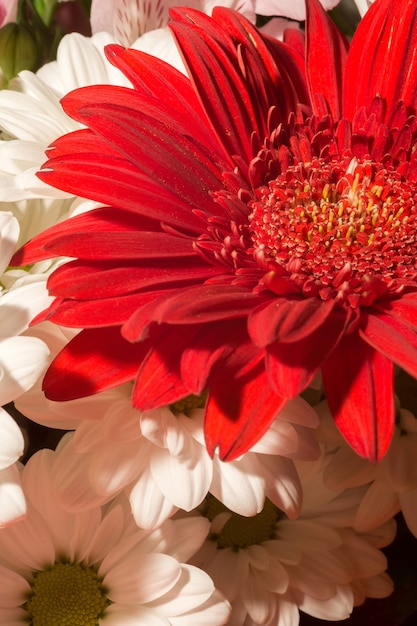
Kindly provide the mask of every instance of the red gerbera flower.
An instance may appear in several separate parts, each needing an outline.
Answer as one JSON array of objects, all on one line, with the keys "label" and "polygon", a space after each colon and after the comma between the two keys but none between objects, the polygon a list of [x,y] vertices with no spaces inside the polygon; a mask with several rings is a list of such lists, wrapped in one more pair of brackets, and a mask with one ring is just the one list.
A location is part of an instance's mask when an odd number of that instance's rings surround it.
[{"label": "red gerbera flower", "polygon": [[415,0],[377,0],[360,24],[350,48],[316,0],[307,0],[305,56],[300,34],[290,32],[285,44],[263,36],[239,14],[217,7],[212,18],[191,9],[173,9],[171,26],[187,67],[189,79],[157,59],[139,52],[109,45],[106,56],[131,79],[133,89],[105,85],[82,88],[63,98],[64,111],[88,127],[56,140],[40,177],[49,184],[108,205],[64,222],[39,235],[15,256],[14,263],[27,263],[57,255],[76,257],[51,274],[48,290],[57,298],[43,317],[61,325],[84,328],[55,359],[43,380],[47,397],[61,401],[90,394],[133,379],[133,406],[146,410],[208,389],[205,430],[209,452],[219,446],[222,459],[231,459],[246,451],[263,434],[286,400],[302,392],[321,368],[328,404],[341,431],[358,453],[376,460],[386,452],[393,431],[393,361],[417,377],[417,164],[417,127],[415,117],[417,94],[417,10]]}]

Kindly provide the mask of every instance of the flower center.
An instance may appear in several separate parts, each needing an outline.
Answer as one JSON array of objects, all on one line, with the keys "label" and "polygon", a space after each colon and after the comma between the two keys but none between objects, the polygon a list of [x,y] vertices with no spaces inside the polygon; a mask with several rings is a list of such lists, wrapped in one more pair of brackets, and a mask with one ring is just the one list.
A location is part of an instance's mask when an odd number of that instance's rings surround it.
[{"label": "flower center", "polygon": [[261,187],[256,191],[257,199],[250,204],[251,212],[249,229],[255,255],[267,262],[278,264],[290,273],[306,274],[319,281],[321,286],[334,280],[340,270],[348,266],[353,276],[360,279],[364,276],[380,276],[387,283],[393,279],[416,278],[417,229],[415,206],[417,187],[402,180],[398,172],[368,161],[362,163],[346,157],[338,162],[314,158],[311,163],[293,165],[266,186]]},{"label": "flower center", "polygon": [[99,620],[103,615],[106,608],[111,602],[106,595],[106,591],[95,569],[78,563],[65,563],[59,562],[47,569],[33,574],[30,594],[24,607],[30,617],[30,623],[34,626],[72,626],[76,624],[80,626],[98,626]]},{"label": "flower center", "polygon": [[204,408],[206,403],[208,391],[204,391],[201,395],[197,395],[191,394],[180,400],[170,405],[170,409],[175,415],[182,414],[189,416],[194,409]]},{"label": "flower center", "polygon": [[220,513],[228,512],[230,516],[219,533],[213,533],[209,538],[217,543],[218,548],[232,548],[234,551],[275,538],[275,529],[277,521],[285,516],[280,510],[267,499],[261,512],[254,516],[250,517],[245,517],[231,511],[222,503],[215,498],[209,493],[205,502],[205,508],[202,513],[211,521]]}]

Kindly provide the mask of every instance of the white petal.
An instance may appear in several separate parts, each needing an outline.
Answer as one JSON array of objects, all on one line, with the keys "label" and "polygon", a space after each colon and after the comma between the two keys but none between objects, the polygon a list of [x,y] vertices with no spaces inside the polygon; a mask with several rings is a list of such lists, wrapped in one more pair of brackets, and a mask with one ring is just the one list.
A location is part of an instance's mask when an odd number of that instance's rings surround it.
[{"label": "white petal", "polygon": [[207,494],[210,485],[212,474],[212,463],[204,448],[189,437],[189,459],[172,457],[168,450],[160,448],[154,448],[150,458],[150,471],[155,482],[164,496],[177,507],[188,511],[198,506]]},{"label": "white petal", "polygon": [[149,603],[169,592],[181,576],[181,566],[176,560],[166,554],[137,554],[133,551],[129,556],[127,556],[104,576],[103,585],[109,588],[108,597],[114,602],[125,604]]},{"label": "white petal", "polygon": [[0,339],[15,336],[20,334],[27,329],[30,322],[40,312],[48,307],[52,300],[48,293],[45,281],[43,280],[38,282],[34,282],[23,286],[14,288],[0,298]]},{"label": "white petal", "polygon": [[15,465],[4,469],[0,470],[0,529],[22,519],[26,514],[26,503],[24,494],[21,485],[19,473]]},{"label": "white petal", "polygon": [[320,600],[303,594],[297,590],[293,590],[293,594],[298,605],[301,610],[310,615],[319,619],[333,621],[347,619],[350,615],[353,609],[353,595],[350,587],[344,586],[338,586],[335,593],[329,600]]},{"label": "white petal", "polygon": [[43,342],[36,338],[19,336],[1,340],[0,343],[0,404],[3,405],[15,399],[34,384],[48,363],[49,350]]},{"label": "white petal", "polygon": [[19,224],[16,218],[9,211],[0,211],[0,273],[3,273],[6,268],[15,249],[19,233]]},{"label": "white petal", "polygon": [[138,526],[142,528],[154,528],[159,526],[177,511],[177,507],[174,505],[164,496],[155,482],[149,470],[145,470],[131,489],[129,497],[132,509],[132,513]]},{"label": "white petal", "polygon": [[231,510],[245,516],[252,516],[260,512],[263,508],[265,497],[265,482],[261,474],[259,463],[255,455],[249,454],[233,462],[222,462],[217,456],[213,461],[213,480],[209,490],[215,497],[226,505]]},{"label": "white petal", "polygon": [[13,418],[2,408],[0,408],[0,470],[9,467],[12,463],[16,462],[23,453],[24,449],[24,441],[22,433],[19,427]]},{"label": "white petal", "polygon": [[182,565],[181,572],[181,576],[174,587],[166,594],[151,604],[152,606],[157,607],[159,612],[166,616],[177,616],[187,612],[191,611],[208,600],[214,591],[214,587],[213,582],[207,574],[195,566],[187,565]]},{"label": "white petal", "polygon": [[174,528],[174,536],[171,548],[169,550],[169,554],[174,557],[180,562],[187,562],[197,551],[201,546],[206,538],[210,530],[210,523],[205,517],[189,517],[173,520]]},{"label": "white petal", "polygon": [[400,503],[397,495],[383,480],[378,480],[371,484],[360,503],[354,522],[355,529],[361,532],[365,532],[373,529],[394,517],[400,511]]},{"label": "white petal", "polygon": [[411,533],[417,538],[417,489],[414,489],[407,492],[401,493],[399,496],[401,507],[402,512],[406,523]]},{"label": "white petal", "polygon": [[[288,0],[255,0],[255,9],[257,14],[266,16],[275,15],[275,16],[288,17],[300,21],[305,19],[305,4],[303,0],[293,0],[292,2],[288,2]],[[326,10],[328,10],[336,6],[340,0],[321,0],[321,3]]]},{"label": "white petal", "polygon": [[[0,565],[0,604],[2,608],[6,608],[18,607],[26,601],[27,595],[30,590],[30,587],[27,581],[21,576],[13,570]],[[6,622],[2,622],[1,623],[6,624]]]},{"label": "white petal", "polygon": [[99,622],[100,626],[171,626],[171,622],[160,616],[156,612],[145,607],[132,605],[127,606],[119,604],[111,604],[105,611],[104,617]]},{"label": "white petal", "polygon": [[176,626],[200,626],[221,626],[229,624],[230,608],[229,604],[220,593],[216,590],[206,602],[187,614],[183,614],[177,617],[170,617],[170,626]]}]

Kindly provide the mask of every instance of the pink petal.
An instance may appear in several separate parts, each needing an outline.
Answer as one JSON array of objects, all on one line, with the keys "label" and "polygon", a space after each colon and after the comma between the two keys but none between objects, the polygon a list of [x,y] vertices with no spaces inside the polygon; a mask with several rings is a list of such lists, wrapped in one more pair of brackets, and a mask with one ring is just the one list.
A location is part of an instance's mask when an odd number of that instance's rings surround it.
[{"label": "pink petal", "polygon": [[347,441],[358,454],[373,461],[378,461],[385,455],[392,439],[394,424],[393,367],[392,362],[361,339],[358,333],[355,332],[344,336],[322,367],[323,379],[328,403],[337,426]]},{"label": "pink petal", "polygon": [[276,417],[287,400],[276,394],[270,387],[266,373],[263,367],[258,367],[245,376],[235,379],[231,379],[222,385],[215,385],[210,391],[205,414],[205,431],[206,443],[209,454],[213,455],[217,447],[222,460],[233,460],[248,451],[262,436]]}]

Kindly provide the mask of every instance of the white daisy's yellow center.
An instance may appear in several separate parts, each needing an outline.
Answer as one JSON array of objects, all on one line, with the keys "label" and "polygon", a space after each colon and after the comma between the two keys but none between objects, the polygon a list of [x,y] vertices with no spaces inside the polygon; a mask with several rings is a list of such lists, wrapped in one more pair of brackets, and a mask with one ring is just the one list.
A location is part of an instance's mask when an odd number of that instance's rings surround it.
[{"label": "white daisy's yellow center", "polygon": [[34,626],[98,626],[99,620],[104,614],[106,607],[111,603],[107,596],[101,580],[94,568],[78,563],[64,563],[58,562],[47,569],[33,574],[30,594],[24,607],[28,614],[28,622]]},{"label": "white daisy's yellow center", "polygon": [[280,510],[267,499],[261,512],[254,516],[250,517],[246,517],[230,511],[225,505],[209,494],[205,504],[204,514],[211,522],[219,513],[228,512],[232,515],[224,525],[219,533],[213,533],[210,537],[211,540],[216,542],[218,548],[231,548],[236,551],[251,545],[259,544],[265,541],[275,538],[275,530],[277,521],[285,516]]}]

